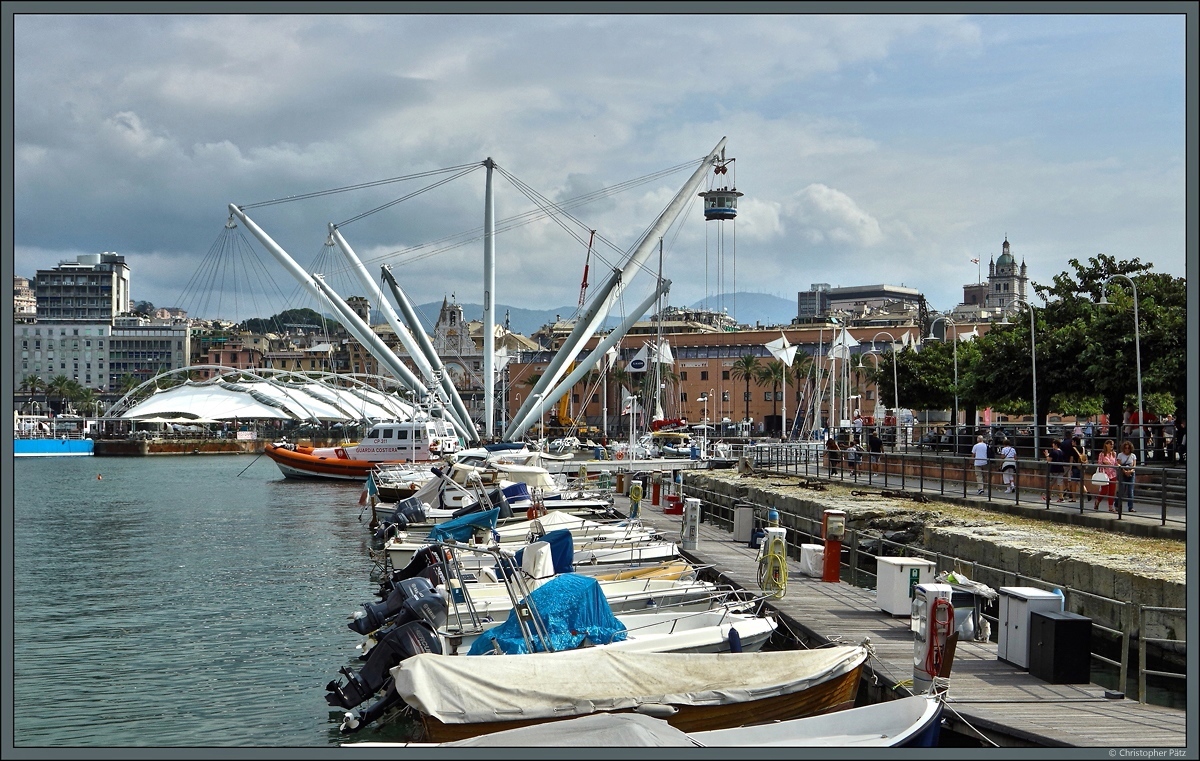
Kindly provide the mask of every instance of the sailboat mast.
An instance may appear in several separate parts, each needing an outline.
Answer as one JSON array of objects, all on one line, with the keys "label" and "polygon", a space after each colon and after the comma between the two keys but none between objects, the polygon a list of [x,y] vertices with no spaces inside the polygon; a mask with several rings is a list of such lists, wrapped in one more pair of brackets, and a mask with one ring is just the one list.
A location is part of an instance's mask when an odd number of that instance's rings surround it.
[{"label": "sailboat mast", "polygon": [[[662,328],[663,298],[660,294],[657,306],[657,315],[656,342],[654,352],[654,380],[655,402],[654,410],[652,414],[653,419],[663,419],[663,414],[661,400],[662,374],[661,366],[662,336]],[[658,281],[662,283],[663,241],[660,236],[659,243],[659,259],[657,277]]]},{"label": "sailboat mast", "polygon": [[495,286],[495,266],[493,172],[495,164],[490,157],[485,160],[486,174],[484,222],[484,289],[483,322],[484,426],[483,436],[486,441],[492,441],[494,434],[495,375],[494,370],[495,334],[495,306],[493,297]]}]

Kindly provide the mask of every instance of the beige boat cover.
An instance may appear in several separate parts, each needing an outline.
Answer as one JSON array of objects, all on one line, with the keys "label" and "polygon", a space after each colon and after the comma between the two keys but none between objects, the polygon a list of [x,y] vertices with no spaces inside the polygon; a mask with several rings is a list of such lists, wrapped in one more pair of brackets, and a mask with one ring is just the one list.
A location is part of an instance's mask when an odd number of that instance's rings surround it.
[{"label": "beige boat cover", "polygon": [[557,718],[607,711],[632,709],[644,704],[717,705],[745,702],[801,691],[853,670],[866,659],[866,650],[859,646],[837,646],[823,649],[742,653],[638,653],[600,648],[588,648],[566,652],[487,656],[414,655],[391,670],[398,693],[408,705],[447,724]]}]

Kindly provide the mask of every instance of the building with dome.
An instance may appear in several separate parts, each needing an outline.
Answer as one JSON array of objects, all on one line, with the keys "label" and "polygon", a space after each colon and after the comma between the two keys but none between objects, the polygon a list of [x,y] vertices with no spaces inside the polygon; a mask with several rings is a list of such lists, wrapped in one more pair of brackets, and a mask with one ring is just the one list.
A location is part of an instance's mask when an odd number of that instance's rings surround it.
[{"label": "building with dome", "polygon": [[984,308],[1002,311],[1018,298],[1027,300],[1027,267],[1024,261],[1018,266],[1011,253],[1009,242],[1005,236],[1000,257],[989,262],[988,289],[984,304]]}]

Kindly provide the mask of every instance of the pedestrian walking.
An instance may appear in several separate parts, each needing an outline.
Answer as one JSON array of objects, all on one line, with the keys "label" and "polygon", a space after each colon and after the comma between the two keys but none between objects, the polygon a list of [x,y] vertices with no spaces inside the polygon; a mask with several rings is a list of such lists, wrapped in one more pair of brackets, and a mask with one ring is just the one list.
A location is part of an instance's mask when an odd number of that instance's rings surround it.
[{"label": "pedestrian walking", "polygon": [[1103,496],[1108,496],[1108,512],[1117,512],[1114,508],[1114,500],[1117,483],[1117,458],[1113,439],[1108,439],[1104,442],[1102,450],[1097,457],[1098,468],[1097,472],[1104,475],[1105,479],[1097,495],[1095,508],[1097,509]]},{"label": "pedestrian walking", "polygon": [[1001,469],[1003,479],[1005,486],[1005,493],[1015,493],[1015,478],[1017,470],[1017,454],[1016,450],[1007,439],[1003,439],[1001,443],[999,454],[1002,460]]},{"label": "pedestrian walking", "polygon": [[852,477],[857,481],[857,465],[860,459],[860,448],[856,439],[851,439],[848,444],[844,454],[844,458]]},{"label": "pedestrian walking", "polygon": [[871,468],[873,473],[876,469],[875,465],[879,462],[883,452],[883,443],[876,430],[872,429],[868,435],[867,446],[870,454]]},{"label": "pedestrian walking", "polygon": [[985,472],[988,462],[988,447],[982,435],[977,435],[977,442],[972,446],[971,454],[977,486],[977,494],[982,496],[985,492]]},{"label": "pedestrian walking", "polygon": [[1079,491],[1077,496],[1082,498],[1085,494],[1088,502],[1093,499],[1087,488],[1087,483],[1084,477],[1084,471],[1089,458],[1088,452],[1081,436],[1077,436],[1073,439],[1069,459],[1071,469],[1070,476],[1070,483],[1076,486]]},{"label": "pedestrian walking", "polygon": [[1133,445],[1131,441],[1127,440],[1122,443],[1122,451],[1115,456],[1118,466],[1118,483],[1119,487],[1117,496],[1118,510],[1123,496],[1126,501],[1126,511],[1134,512],[1134,496],[1135,470],[1137,463],[1137,456],[1133,450]]},{"label": "pedestrian walking", "polygon": [[1050,463],[1048,474],[1049,482],[1046,493],[1042,497],[1044,501],[1050,502],[1056,490],[1058,494],[1057,502],[1063,502],[1065,497],[1065,488],[1064,481],[1067,456],[1061,447],[1061,440],[1053,439],[1050,448],[1043,451],[1043,458]]},{"label": "pedestrian walking", "polygon": [[840,448],[836,439],[832,436],[827,439],[826,449],[827,463],[829,474],[831,478],[837,475],[841,455]]}]

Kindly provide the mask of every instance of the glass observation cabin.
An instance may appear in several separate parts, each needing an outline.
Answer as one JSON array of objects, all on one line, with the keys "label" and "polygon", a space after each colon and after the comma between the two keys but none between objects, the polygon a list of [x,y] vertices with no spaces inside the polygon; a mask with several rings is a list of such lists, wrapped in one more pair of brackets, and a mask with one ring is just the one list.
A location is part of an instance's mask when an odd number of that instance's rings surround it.
[{"label": "glass observation cabin", "polygon": [[721,188],[699,193],[698,195],[704,199],[704,213],[706,220],[722,220],[735,218],[737,214],[737,198],[744,194],[735,189]]}]

